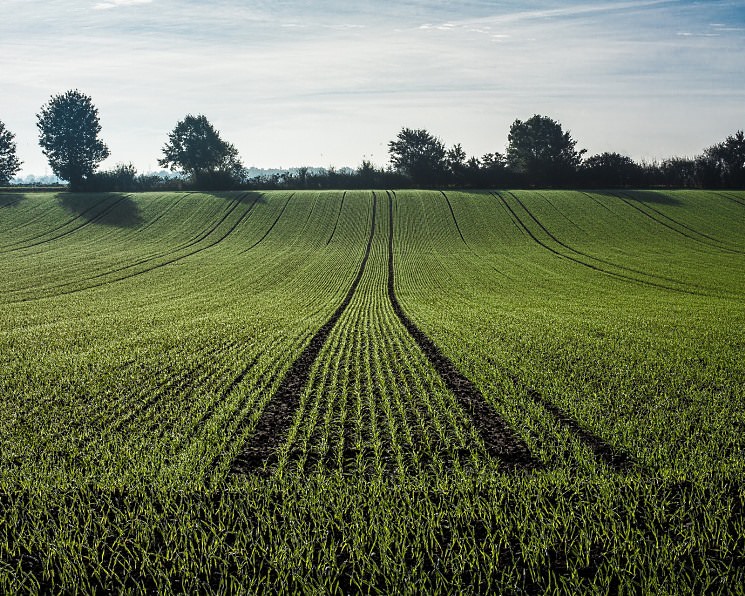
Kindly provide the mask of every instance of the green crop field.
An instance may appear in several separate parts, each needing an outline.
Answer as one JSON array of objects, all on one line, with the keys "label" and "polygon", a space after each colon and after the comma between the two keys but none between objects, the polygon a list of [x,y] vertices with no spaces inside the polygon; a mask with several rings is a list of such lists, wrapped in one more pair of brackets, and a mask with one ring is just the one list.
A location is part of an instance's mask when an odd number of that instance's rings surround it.
[{"label": "green crop field", "polygon": [[745,593],[745,192],[668,191],[318,192],[289,193],[0,194],[0,592],[536,593]]}]

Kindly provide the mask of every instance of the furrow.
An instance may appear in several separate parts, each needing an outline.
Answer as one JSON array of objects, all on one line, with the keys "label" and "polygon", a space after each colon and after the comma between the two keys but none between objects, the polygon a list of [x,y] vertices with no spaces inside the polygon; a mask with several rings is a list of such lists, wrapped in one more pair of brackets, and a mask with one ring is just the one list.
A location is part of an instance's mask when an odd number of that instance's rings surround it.
[{"label": "furrow", "polygon": [[560,252],[539,239],[525,224],[499,193],[493,195],[500,200],[520,224],[522,228],[534,242],[563,260],[564,259],[602,274],[617,278],[617,279],[636,284],[658,288],[680,293],[703,296],[709,296],[709,294],[685,289],[677,288],[624,275],[616,272],[610,271]]},{"label": "furrow", "polygon": [[[54,297],[70,295],[84,291],[109,285],[131,279],[183,260],[198,254],[215,246],[224,240],[237,228],[240,223],[250,215],[256,202],[254,202],[247,212],[221,236],[214,241],[191,252],[160,262],[150,267],[119,277],[101,282],[48,295],[30,297],[6,302],[8,304],[14,304],[30,302]],[[162,254],[125,267],[88,278],[90,280],[134,267],[157,259],[161,259],[165,256],[195,246],[214,232],[229,216],[237,207],[240,202],[238,200],[223,217],[208,231],[200,235],[198,239],[171,251]],[[53,286],[47,289],[57,289],[69,284],[59,286]]]},{"label": "furrow", "polygon": [[153,218],[149,222],[144,225],[139,227],[135,232],[139,234],[145,230],[151,227],[171,211],[187,197],[190,195],[188,194],[184,194],[180,196],[167,207],[161,211]]},{"label": "furrow", "polygon": [[[338,412],[345,416],[346,389],[349,378],[348,354],[354,341],[354,328],[351,329],[340,321],[332,333],[317,362],[323,362],[323,367],[316,366],[314,377],[308,392],[309,396],[313,396],[315,415],[306,421],[304,435],[304,463],[302,467],[306,472],[317,471],[332,467],[331,448],[331,437],[339,434],[334,416]],[[316,420],[322,419],[322,423],[317,424]]]},{"label": "furrow", "polygon": [[[158,260],[185,249],[194,246],[211,235],[236,209],[239,203],[239,201],[210,230],[207,234],[202,235],[198,240],[186,246],[181,246],[175,249],[158,254],[99,274],[82,279],[82,281],[90,281],[114,274],[123,271],[154,261]],[[169,264],[190,256],[217,245],[226,238],[246,219],[250,216],[257,202],[255,198],[248,208],[240,218],[227,230],[225,234],[212,243],[186,255],[181,255],[175,260],[168,261]],[[56,286],[48,286],[42,289],[52,290],[67,286],[69,283]],[[108,283],[135,276],[129,275],[115,280],[108,280]],[[136,272],[135,275],[152,270],[157,267],[152,267],[140,272]],[[87,286],[88,287],[98,287],[97,285]]]},{"label": "furrow", "polygon": [[339,210],[334,225],[333,229],[331,234],[326,242],[326,246],[328,246],[332,240],[335,234],[342,211],[344,203],[347,193],[347,191],[344,191],[340,204]]},{"label": "furrow", "polygon": [[[473,255],[480,259],[480,255],[471,247],[465,239],[463,235],[459,224],[454,212],[451,202],[449,198],[444,192],[445,191],[440,191],[444,197],[447,202],[452,218],[455,224],[460,236],[462,241],[469,250]],[[499,275],[504,277],[508,279],[511,279],[506,273],[494,266],[493,264],[489,263],[489,267],[495,272]]]},{"label": "furrow", "polygon": [[722,196],[739,205],[745,207],[745,201],[741,198],[731,194],[723,192],[718,193]]},{"label": "furrow", "polygon": [[[688,239],[713,249],[736,254],[745,254],[745,252],[724,246],[721,241],[708,235],[698,231],[685,224],[678,221],[668,216],[647,204],[643,202],[644,208],[634,203],[640,202],[627,194],[629,198],[625,198],[619,194],[615,194],[619,199],[645,216],[655,222],[667,228]],[[657,215],[652,215],[649,211]]]},{"label": "furrow", "polygon": [[403,310],[395,294],[393,243],[394,234],[393,221],[393,197],[388,193],[389,205],[389,231],[388,296],[396,315],[438,372],[448,388],[456,397],[463,408],[470,414],[472,422],[479,432],[489,454],[500,459],[509,468],[535,468],[539,465],[521,439],[510,429],[471,381],[461,374],[453,364],[425,334],[411,321]]},{"label": "furrow", "polygon": [[591,449],[595,456],[616,472],[627,472],[633,467],[634,463],[630,456],[622,450],[615,448],[593,433],[583,427],[565,411],[547,400],[537,391],[533,388],[524,386],[514,375],[511,380],[515,386],[522,389],[531,399],[551,414],[555,420],[570,431],[576,439]]},{"label": "furrow", "polygon": [[264,409],[249,441],[231,463],[230,474],[245,473],[265,468],[271,458],[282,444],[293,421],[293,415],[299,404],[303,390],[307,384],[312,366],[333,328],[349,304],[363,275],[371,250],[375,230],[377,198],[373,192],[373,200],[370,229],[367,245],[357,275],[344,299],[329,319],[315,334],[287,372],[277,391]]},{"label": "furrow", "polygon": [[[80,213],[75,217],[54,228],[36,236],[20,242],[27,242],[41,238],[45,239],[38,242],[33,242],[20,246],[16,246],[19,242],[9,245],[15,247],[0,250],[0,254],[4,254],[23,250],[46,244],[65,237],[88,226],[101,218],[118,204],[128,197],[125,195],[115,200],[89,219],[82,217],[100,205],[100,203],[94,205]],[[71,223],[79,220],[82,218],[86,220],[79,225],[56,236],[48,238],[44,237],[51,233],[64,228]]]},{"label": "furrow", "polygon": [[270,233],[274,228],[284,213],[290,201],[296,193],[292,193],[288,198],[280,212],[277,217],[261,238],[249,247],[239,252],[240,255],[251,250],[261,243]]},{"label": "furrow", "polygon": [[445,199],[447,203],[450,213],[459,235],[463,244],[470,249],[470,247],[466,241],[457,220],[451,203],[444,191],[439,191]]},{"label": "furrow", "polygon": [[[699,287],[694,284],[689,284],[673,278],[648,273],[634,268],[618,264],[589,254],[576,249],[560,240],[542,224],[519,198],[515,194],[508,192],[542,231],[550,238],[559,245],[572,253],[617,269],[626,271],[647,277],[680,285],[689,285],[701,290],[706,290],[706,288]],[[608,272],[606,269],[601,270]]]},{"label": "furrow", "polygon": [[[22,223],[17,222],[7,229],[12,229],[15,235],[19,231],[32,225],[48,216],[50,212],[54,210],[55,206],[52,201],[48,201],[44,208],[40,210],[40,212],[27,219]],[[11,243],[11,244],[0,246],[0,249],[12,246],[17,243]],[[6,204],[0,207],[5,207],[10,206]],[[25,242],[27,239],[18,242]],[[48,231],[44,233],[49,233]]]}]

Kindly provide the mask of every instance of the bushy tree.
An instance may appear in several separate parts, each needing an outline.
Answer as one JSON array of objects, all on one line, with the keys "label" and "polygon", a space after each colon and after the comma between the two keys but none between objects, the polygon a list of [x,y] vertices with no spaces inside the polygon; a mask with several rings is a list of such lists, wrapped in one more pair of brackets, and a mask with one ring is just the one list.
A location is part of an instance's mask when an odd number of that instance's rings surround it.
[{"label": "bushy tree", "polygon": [[541,186],[546,185],[564,185],[572,182],[585,150],[576,151],[576,142],[568,132],[564,132],[560,124],[549,117],[539,115],[535,115],[524,122],[518,119],[511,126],[508,137],[508,145],[506,155],[508,166],[515,172],[522,174],[528,184]]},{"label": "bushy tree", "polygon": [[659,165],[659,169],[661,174],[661,182],[666,186],[688,188],[693,187],[697,185],[696,176],[696,163],[694,159],[682,157],[673,157],[662,161]]},{"label": "bushy tree", "polygon": [[446,152],[445,161],[445,165],[449,183],[458,186],[462,186],[466,182],[467,164],[467,156],[459,142]]},{"label": "bushy tree", "polygon": [[52,97],[37,115],[37,126],[40,132],[39,143],[54,173],[61,179],[69,181],[71,189],[79,191],[87,177],[94,173],[99,163],[109,156],[109,150],[99,137],[101,129],[97,111],[90,97],[77,90],[70,90],[63,94]]},{"label": "bushy tree", "polygon": [[18,160],[16,153],[16,145],[14,139],[14,134],[7,130],[3,122],[0,121],[0,185],[7,185],[10,181],[20,169],[22,162]]},{"label": "bushy tree", "polygon": [[204,115],[187,115],[184,120],[179,121],[169,136],[169,140],[163,148],[164,158],[159,160],[158,164],[174,171],[180,171],[190,177],[195,185],[201,188],[228,188],[240,182],[243,176],[243,167],[236,148],[230,143],[223,140],[218,132]]},{"label": "bushy tree", "polygon": [[581,181],[586,185],[597,188],[620,187],[639,184],[641,180],[641,168],[632,158],[615,152],[604,152],[585,159],[581,166]]},{"label": "bushy tree", "polygon": [[397,136],[396,140],[389,142],[389,148],[390,162],[395,170],[411,179],[414,184],[422,186],[435,186],[442,182],[446,168],[445,162],[446,150],[442,141],[423,129],[416,129],[403,128]]},{"label": "bushy tree", "polygon": [[734,135],[730,135],[724,141],[706,149],[703,154],[697,160],[697,166],[702,183],[708,186],[745,187],[745,133],[738,131]]},{"label": "bushy tree", "polygon": [[116,164],[114,170],[100,171],[95,173],[88,178],[85,183],[85,190],[99,192],[130,192],[139,190],[137,180],[137,171],[134,165],[130,163],[124,164]]}]

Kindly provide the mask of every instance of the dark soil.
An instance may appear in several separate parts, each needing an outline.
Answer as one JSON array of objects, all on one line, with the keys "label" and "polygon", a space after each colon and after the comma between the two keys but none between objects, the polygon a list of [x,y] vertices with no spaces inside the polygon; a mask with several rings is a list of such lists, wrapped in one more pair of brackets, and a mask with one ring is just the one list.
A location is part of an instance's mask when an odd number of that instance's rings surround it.
[{"label": "dark soil", "polygon": [[390,301],[397,316],[437,371],[448,388],[471,418],[473,423],[483,440],[489,455],[498,458],[510,469],[525,468],[537,468],[541,465],[532,455],[527,446],[507,425],[470,380],[460,373],[450,360],[445,356],[429,337],[412,322],[403,310],[395,294],[395,286],[393,248],[393,200],[389,193],[389,259],[388,292]]},{"label": "dark soil", "polygon": [[[529,387],[524,387],[529,397],[549,412],[562,425],[572,432],[575,437],[592,450],[595,456],[615,471],[628,471],[633,465],[633,461],[627,453],[613,447],[595,434],[584,428],[566,412],[548,401],[537,391]],[[522,385],[518,379],[513,376],[513,381],[518,387]]]},{"label": "dark soil", "polygon": [[230,474],[240,474],[269,472],[279,448],[285,440],[294,418],[294,414],[299,406],[302,392],[309,380],[311,367],[335,325],[349,304],[363,275],[370,253],[375,230],[377,199],[373,193],[372,221],[367,246],[358,273],[344,299],[327,322],[319,329],[286,374],[276,393],[265,408],[249,441],[231,463]]}]

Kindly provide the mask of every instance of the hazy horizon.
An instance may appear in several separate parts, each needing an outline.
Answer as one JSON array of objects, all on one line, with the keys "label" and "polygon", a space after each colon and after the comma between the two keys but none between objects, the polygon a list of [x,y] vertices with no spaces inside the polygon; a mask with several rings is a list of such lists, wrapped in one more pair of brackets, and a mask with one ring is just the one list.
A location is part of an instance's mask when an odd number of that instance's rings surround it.
[{"label": "hazy horizon", "polygon": [[387,144],[402,127],[425,128],[449,145],[461,143],[469,156],[504,150],[510,123],[538,113],[557,119],[590,154],[616,150],[639,160],[694,155],[745,126],[745,2],[680,0],[540,2],[381,2],[359,6],[332,0],[311,3],[221,0],[207,4],[190,0],[52,0],[42,3],[25,0],[0,0],[0,66],[5,90],[0,97],[0,119],[16,137],[19,158],[24,162],[20,177],[52,173],[37,143],[36,114],[50,96],[75,88],[91,96],[100,113],[103,139],[112,151],[103,168],[130,161],[141,171],[155,170],[170,129],[188,113],[203,113],[239,151],[245,165],[260,168],[356,166],[365,158],[384,166],[388,161]]}]

